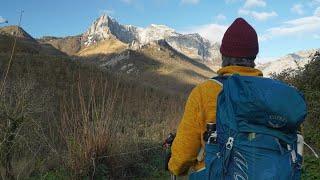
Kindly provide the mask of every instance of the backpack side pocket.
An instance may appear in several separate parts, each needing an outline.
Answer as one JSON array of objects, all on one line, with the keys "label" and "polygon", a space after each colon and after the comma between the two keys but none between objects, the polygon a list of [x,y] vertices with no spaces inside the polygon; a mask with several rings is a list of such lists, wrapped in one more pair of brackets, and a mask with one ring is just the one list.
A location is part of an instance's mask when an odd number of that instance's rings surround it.
[{"label": "backpack side pocket", "polygon": [[206,144],[206,155],[205,159],[206,169],[206,173],[207,179],[212,180],[218,180],[222,178],[223,168],[223,159],[219,150],[219,148],[218,144]]}]

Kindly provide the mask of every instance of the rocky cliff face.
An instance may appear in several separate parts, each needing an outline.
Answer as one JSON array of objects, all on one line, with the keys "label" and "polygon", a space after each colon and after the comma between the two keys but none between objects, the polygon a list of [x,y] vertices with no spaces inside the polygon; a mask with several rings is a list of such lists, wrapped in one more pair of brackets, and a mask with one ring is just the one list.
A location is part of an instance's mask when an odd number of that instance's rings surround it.
[{"label": "rocky cliff face", "polygon": [[149,27],[145,28],[139,28],[138,35],[138,39],[140,43],[145,44],[162,39],[166,39],[170,37],[176,37],[182,35],[176,32],[175,31],[175,30],[164,25],[160,25],[152,24]]},{"label": "rocky cliff face", "polygon": [[152,24],[145,28],[138,27],[130,25],[123,25],[119,23],[114,19],[106,15],[103,15],[97,19],[82,36],[82,41],[81,41],[84,46],[89,46],[97,43],[111,38],[115,38],[125,43],[130,44],[129,48],[130,47],[136,50],[145,45],[152,42],[160,40],[165,40],[171,46],[179,52],[184,54],[190,58],[199,59],[204,62],[208,62],[213,63],[213,61],[219,61],[220,54],[218,50],[219,44],[212,44],[207,40],[202,37],[198,34],[182,34],[178,33],[173,29],[164,25],[160,25]]},{"label": "rocky cliff face", "polygon": [[199,59],[200,59],[205,62],[209,62],[213,60],[219,58],[215,55],[219,54],[216,52],[218,44],[212,44],[207,40],[203,38],[198,34],[187,34],[185,35],[173,36],[166,38],[166,41],[174,48],[178,51],[192,58]]},{"label": "rocky cliff face", "polygon": [[97,19],[82,36],[82,42],[85,46],[89,46],[112,37],[115,37],[121,41],[127,43],[129,43],[137,39],[138,32],[138,28],[133,26],[127,25],[123,25],[119,24],[116,20],[106,15],[103,15]]}]

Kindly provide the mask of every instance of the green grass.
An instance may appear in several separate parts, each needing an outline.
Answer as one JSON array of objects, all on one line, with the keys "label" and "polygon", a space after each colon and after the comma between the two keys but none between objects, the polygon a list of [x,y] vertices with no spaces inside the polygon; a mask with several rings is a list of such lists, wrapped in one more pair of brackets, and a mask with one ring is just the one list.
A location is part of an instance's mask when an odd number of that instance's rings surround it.
[{"label": "green grass", "polygon": [[302,171],[302,179],[309,180],[316,180],[320,178],[320,159],[317,159],[313,156],[312,156],[309,155],[304,157],[304,163]]},{"label": "green grass", "polygon": [[34,172],[34,174],[30,174],[32,175],[26,179],[28,180],[39,180],[37,179],[46,180],[68,180],[72,178],[72,177],[68,172],[66,169],[61,169],[57,168],[57,169],[44,172],[45,173],[40,173]]}]

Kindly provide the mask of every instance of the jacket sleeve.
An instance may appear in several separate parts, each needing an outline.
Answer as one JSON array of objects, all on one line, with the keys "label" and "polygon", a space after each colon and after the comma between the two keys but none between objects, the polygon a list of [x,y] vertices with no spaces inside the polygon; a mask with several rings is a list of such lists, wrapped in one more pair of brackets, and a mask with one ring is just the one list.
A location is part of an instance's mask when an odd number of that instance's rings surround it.
[{"label": "jacket sleeve", "polygon": [[192,166],[196,163],[196,159],[200,148],[201,148],[201,133],[199,121],[200,107],[201,102],[200,89],[197,87],[192,90],[192,91],[188,99],[185,107],[185,111],[182,119],[177,130],[177,134],[172,146],[172,155],[168,165],[171,172],[176,175],[183,175],[187,174],[188,170]]}]

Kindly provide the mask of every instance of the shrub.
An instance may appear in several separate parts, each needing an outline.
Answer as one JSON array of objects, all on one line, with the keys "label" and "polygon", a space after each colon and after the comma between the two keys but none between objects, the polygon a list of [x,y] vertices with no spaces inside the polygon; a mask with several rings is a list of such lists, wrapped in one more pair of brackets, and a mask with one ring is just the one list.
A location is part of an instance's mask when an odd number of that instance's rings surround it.
[{"label": "shrub", "polygon": [[[320,150],[320,130],[319,132],[320,124],[320,113],[319,109],[320,105],[320,53],[316,52],[311,61],[303,68],[296,70],[287,70],[279,74],[274,74],[273,77],[288,83],[298,88],[304,95],[306,99],[308,107],[308,113],[305,121],[302,128],[304,137],[306,142],[312,146],[319,154]],[[320,179],[320,165],[319,167],[320,159],[314,159],[312,154],[309,150],[305,148],[307,153],[304,163],[304,167],[303,176],[306,179]]]}]

